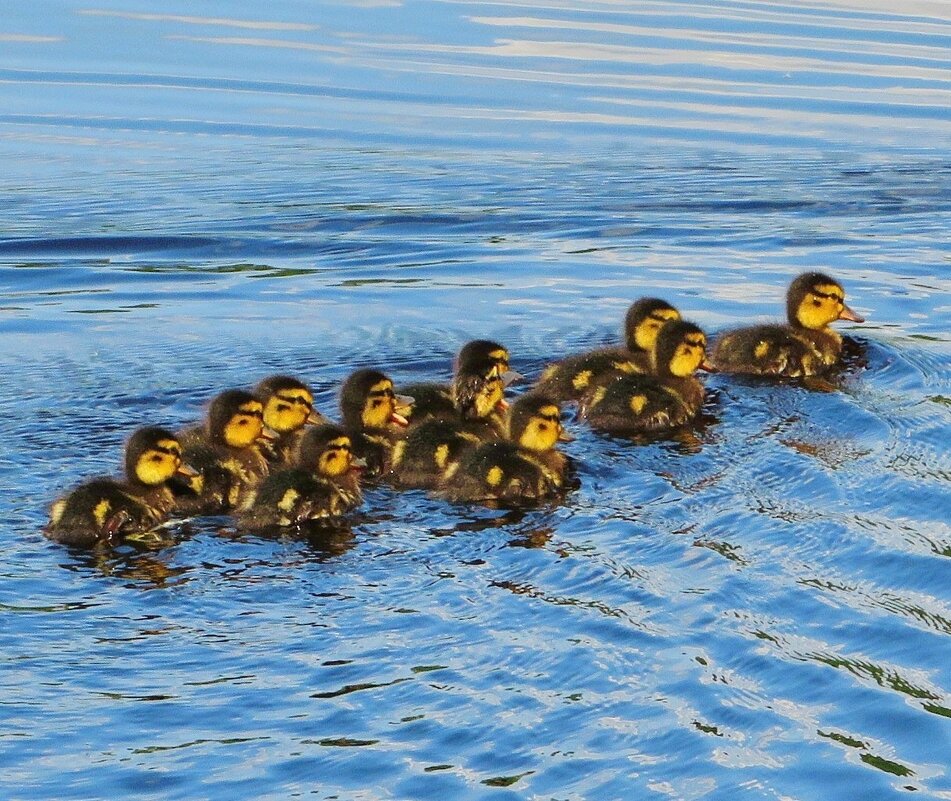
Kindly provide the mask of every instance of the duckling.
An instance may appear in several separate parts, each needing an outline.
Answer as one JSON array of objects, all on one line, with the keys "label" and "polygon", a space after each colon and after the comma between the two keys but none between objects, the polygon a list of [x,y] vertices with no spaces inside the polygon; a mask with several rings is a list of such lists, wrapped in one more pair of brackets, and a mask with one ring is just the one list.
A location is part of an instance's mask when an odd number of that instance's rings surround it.
[{"label": "duckling", "polygon": [[686,321],[669,321],[663,325],[657,337],[653,352],[653,375],[634,374],[618,376],[604,385],[596,387],[581,401],[580,414],[593,428],[610,433],[627,434],[656,431],[683,425],[695,417],[701,408],[704,396],[703,387],[694,374],[697,369],[710,369],[705,360],[706,337],[700,328]]},{"label": "duckling", "polygon": [[263,423],[264,404],[253,394],[243,390],[234,389],[223,392],[214,398],[209,407],[204,427],[187,429],[181,436],[186,458],[201,474],[178,492],[177,507],[187,514],[220,514],[246,504],[253,496],[253,491],[269,473],[269,465],[261,448],[276,436]]},{"label": "duckling", "polygon": [[522,378],[520,374],[510,368],[509,353],[500,343],[488,340],[474,340],[463,346],[456,359],[453,382],[449,385],[433,384],[415,384],[401,389],[415,398],[411,422],[418,423],[429,418],[465,421],[464,429],[482,439],[497,439],[505,436],[505,412],[509,405],[504,397],[504,390],[509,384]]},{"label": "duckling", "polygon": [[574,437],[566,431],[561,421],[561,410],[558,402],[546,394],[536,390],[519,397],[511,406],[508,422],[510,441],[516,443],[525,457],[539,465],[554,488],[560,488],[564,485],[569,466],[569,458],[557,449],[557,443],[574,441]]},{"label": "duckling", "polygon": [[189,480],[196,475],[195,471],[183,462],[181,445],[170,431],[157,427],[145,427],[136,431],[129,439],[125,449],[125,482],[109,478],[96,478],[82,484],[52,505],[50,522],[45,533],[53,540],[67,544],[89,546],[101,541],[108,542],[122,537],[147,531],[165,521],[174,504],[174,497],[168,483],[175,475]]},{"label": "duckling", "polygon": [[323,424],[329,422],[325,417],[314,409],[313,391],[305,383],[294,377],[285,375],[273,375],[259,382],[253,391],[264,405],[263,417],[264,425],[277,434],[277,439],[270,443],[266,455],[272,465],[289,465],[294,462],[297,449],[307,424]]},{"label": "duckling", "polygon": [[417,488],[431,489],[437,486],[449,470],[453,469],[465,453],[481,443],[479,436],[467,430],[464,423],[459,420],[431,417],[409,427],[406,438],[397,442],[393,448],[391,468],[388,478],[396,486],[403,489]]},{"label": "duckling", "polygon": [[632,304],[627,311],[624,324],[625,347],[611,347],[601,348],[569,356],[545,369],[536,388],[559,401],[579,401],[592,387],[620,373],[648,373],[652,372],[651,353],[659,330],[666,321],[680,319],[680,312],[666,301],[656,298],[641,298]]},{"label": "duckling", "polygon": [[865,320],[845,304],[845,293],[840,283],[824,273],[808,272],[800,275],[792,281],[787,292],[787,310],[788,324],[759,325],[726,332],[719,337],[713,350],[713,363],[717,369],[724,372],[793,377],[809,377],[823,372],[838,362],[842,348],[842,337],[829,326],[838,319],[861,323]]},{"label": "duckling", "polygon": [[351,374],[342,385],[340,396],[340,406],[343,425],[352,442],[354,453],[367,462],[365,476],[373,478],[378,477],[388,469],[394,444],[402,436],[402,432],[409,422],[405,414],[413,405],[413,398],[395,393],[392,380],[382,372],[372,369],[360,369]]},{"label": "duckling", "polygon": [[240,515],[240,525],[245,528],[262,528],[272,526],[292,526],[306,521],[341,516],[360,505],[362,498],[358,477],[361,461],[353,456],[350,438],[341,427],[333,424],[324,424],[307,430],[302,437],[295,466],[272,474],[262,483],[248,509]]}]

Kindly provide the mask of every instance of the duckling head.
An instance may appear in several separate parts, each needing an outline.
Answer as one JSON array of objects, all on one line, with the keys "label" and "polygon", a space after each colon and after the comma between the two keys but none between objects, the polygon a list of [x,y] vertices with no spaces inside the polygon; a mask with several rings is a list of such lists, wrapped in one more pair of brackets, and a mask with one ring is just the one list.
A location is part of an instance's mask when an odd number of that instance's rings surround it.
[{"label": "duckling head", "polygon": [[523,448],[541,453],[552,450],[559,441],[566,442],[574,439],[564,428],[561,422],[561,409],[557,402],[546,395],[539,393],[527,393],[516,400],[512,405],[509,418],[509,438]]},{"label": "duckling head", "polygon": [[280,434],[284,434],[296,431],[308,423],[315,424],[325,422],[325,418],[314,410],[314,400],[312,391],[305,383],[294,377],[285,375],[274,375],[260,381],[253,391],[263,403],[263,418],[265,426]]},{"label": "duckling head", "polygon": [[263,437],[273,435],[263,425],[263,403],[253,394],[243,390],[228,390],[215,397],[210,405],[208,413],[208,431],[211,441],[239,449],[247,448]]},{"label": "duckling head", "polygon": [[800,275],[792,281],[787,293],[787,315],[791,325],[816,330],[823,329],[836,320],[845,320],[864,323],[864,319],[845,304],[845,293],[840,283],[829,276],[818,272],[808,272]]},{"label": "duckling head", "polygon": [[466,367],[458,371],[452,384],[450,393],[454,404],[464,419],[484,419],[498,409],[503,411],[509,407],[504,398],[505,381],[498,365],[489,359],[483,359],[479,361],[470,360]]},{"label": "duckling head", "polygon": [[510,368],[510,355],[508,350],[502,345],[495,341],[479,339],[468,342],[460,349],[455,362],[455,373],[471,373],[475,371],[482,370],[487,363],[495,364],[505,386],[525,377]]},{"label": "duckling head", "polygon": [[161,427],[143,427],[134,432],[127,442],[125,453],[125,465],[126,475],[129,481],[149,486],[156,486],[164,483],[176,475],[186,478],[194,477],[198,473],[183,462],[181,446],[173,433]]},{"label": "duckling head", "polygon": [[323,424],[308,430],[302,438],[299,451],[298,464],[306,469],[314,471],[318,475],[329,478],[339,477],[359,466],[358,461],[353,457],[351,440],[342,427],[332,424]]},{"label": "duckling head", "polygon": [[624,328],[626,342],[628,350],[635,352],[639,351],[652,352],[658,333],[663,325],[668,321],[681,319],[679,311],[666,301],[656,298],[641,298],[632,304],[626,313]]},{"label": "duckling head", "polygon": [[665,323],[658,334],[653,353],[655,371],[659,376],[684,378],[690,376],[698,369],[713,370],[706,362],[706,336],[700,328],[692,323],[680,320],[675,320]]},{"label": "duckling head", "polygon": [[341,413],[345,426],[358,429],[385,430],[394,425],[406,427],[408,419],[400,412],[413,402],[409,397],[395,395],[393,381],[382,372],[372,369],[362,369],[356,371],[349,376],[341,388],[340,401]]}]

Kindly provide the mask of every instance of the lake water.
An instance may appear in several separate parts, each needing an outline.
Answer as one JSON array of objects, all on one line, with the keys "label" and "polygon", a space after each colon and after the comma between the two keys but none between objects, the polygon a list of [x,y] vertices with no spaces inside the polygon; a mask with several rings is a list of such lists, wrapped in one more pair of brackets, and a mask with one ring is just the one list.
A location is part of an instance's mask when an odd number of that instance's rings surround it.
[{"label": "lake water", "polygon": [[[181,2],[41,0],[6,4],[0,14],[0,461],[0,623],[0,766],[5,799],[816,799],[951,798],[951,89],[951,14],[946,2],[570,2]],[[285,370],[313,383],[321,410],[336,414],[336,386],[356,366],[381,366],[400,382],[448,377],[452,355],[470,337],[495,337],[510,346],[516,368],[533,379],[551,358],[617,338],[623,312],[636,296],[660,294],[709,331],[780,315],[789,278],[808,268],[837,275],[866,325],[842,326],[857,342],[837,392],[710,377],[707,413],[693,440],[636,445],[572,427],[581,486],[559,506],[515,513],[451,506],[421,494],[372,489],[349,530],[310,539],[238,536],[227,518],[191,521],[154,545],[75,553],[42,537],[49,501],[87,475],[116,472],[124,438],[140,423],[179,426],[197,419],[211,394]]]}]

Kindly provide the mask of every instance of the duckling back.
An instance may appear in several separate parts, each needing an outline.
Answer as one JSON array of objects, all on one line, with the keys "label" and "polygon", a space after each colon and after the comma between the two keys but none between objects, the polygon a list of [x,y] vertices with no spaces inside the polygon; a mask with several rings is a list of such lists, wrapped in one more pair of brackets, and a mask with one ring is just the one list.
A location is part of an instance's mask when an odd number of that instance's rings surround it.
[{"label": "duckling back", "polygon": [[123,484],[113,479],[103,477],[90,480],[73,489],[68,495],[54,503],[51,509],[51,520],[44,533],[51,539],[65,544],[88,547],[99,542],[114,542],[127,535],[147,531],[163,521],[163,514],[129,493]]},{"label": "duckling back", "polygon": [[406,489],[411,488],[431,489],[439,483],[448,471],[454,468],[465,453],[478,445],[481,440],[476,434],[471,433],[461,420],[431,418],[409,428],[406,438],[394,446],[390,479],[395,486]]},{"label": "duckling back", "polygon": [[557,491],[542,466],[526,458],[516,444],[508,441],[494,441],[484,443],[466,454],[460,461],[457,468],[449,473],[441,484],[439,494],[446,499],[457,502],[500,502],[508,504],[533,504]]}]

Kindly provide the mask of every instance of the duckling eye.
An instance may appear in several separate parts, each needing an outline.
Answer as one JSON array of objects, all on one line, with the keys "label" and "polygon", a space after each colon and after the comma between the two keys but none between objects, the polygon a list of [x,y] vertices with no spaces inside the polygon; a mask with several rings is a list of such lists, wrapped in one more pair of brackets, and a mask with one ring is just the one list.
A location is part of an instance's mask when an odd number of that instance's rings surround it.
[{"label": "duckling eye", "polygon": [[380,399],[374,399],[371,404],[372,408],[376,408],[380,406],[381,406],[383,401]]},{"label": "duckling eye", "polygon": [[159,463],[163,460],[161,456],[157,454],[154,455],[150,457],[150,461],[154,463]]},{"label": "duckling eye", "polygon": [[243,418],[237,421],[237,425],[240,426],[245,426],[248,424],[248,420]]},{"label": "duckling eye", "polygon": [[279,403],[277,406],[277,410],[281,412],[283,412],[287,411],[291,408],[288,404],[284,403]]}]

